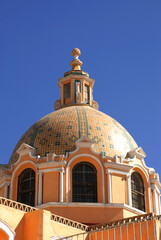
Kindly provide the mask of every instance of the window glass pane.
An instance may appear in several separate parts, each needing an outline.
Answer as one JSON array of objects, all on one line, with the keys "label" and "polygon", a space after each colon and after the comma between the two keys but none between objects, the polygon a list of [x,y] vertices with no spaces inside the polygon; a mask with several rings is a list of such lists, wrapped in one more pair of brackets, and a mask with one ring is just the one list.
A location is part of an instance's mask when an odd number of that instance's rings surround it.
[{"label": "window glass pane", "polygon": [[84,162],[76,165],[73,169],[72,175],[73,191],[73,202],[97,202],[97,172],[95,168],[92,164],[85,162]]},{"label": "window glass pane", "polygon": [[64,98],[66,99],[70,97],[70,83],[66,84],[64,86]]},{"label": "window glass pane", "polygon": [[33,169],[27,168],[29,169],[26,169],[19,175],[18,180],[18,186],[17,201],[31,206],[34,206],[35,202],[35,171],[34,173]]},{"label": "window glass pane", "polygon": [[141,176],[138,172],[134,172],[131,176],[131,183],[132,199],[132,206],[143,211],[145,211],[145,199],[144,188],[144,184],[143,180]]}]

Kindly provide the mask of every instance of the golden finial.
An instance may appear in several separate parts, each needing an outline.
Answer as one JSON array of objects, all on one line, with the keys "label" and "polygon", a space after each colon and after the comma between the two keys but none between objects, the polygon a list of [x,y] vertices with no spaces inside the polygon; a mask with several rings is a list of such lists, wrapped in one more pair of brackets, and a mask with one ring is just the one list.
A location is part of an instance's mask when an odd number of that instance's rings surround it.
[{"label": "golden finial", "polygon": [[75,59],[79,59],[78,58],[81,54],[81,52],[78,48],[74,48],[72,51],[72,55]]},{"label": "golden finial", "polygon": [[70,64],[72,66],[72,70],[81,70],[82,62],[77,58],[80,56],[81,52],[78,48],[74,48],[72,51],[72,55],[74,58],[73,62],[72,60]]}]

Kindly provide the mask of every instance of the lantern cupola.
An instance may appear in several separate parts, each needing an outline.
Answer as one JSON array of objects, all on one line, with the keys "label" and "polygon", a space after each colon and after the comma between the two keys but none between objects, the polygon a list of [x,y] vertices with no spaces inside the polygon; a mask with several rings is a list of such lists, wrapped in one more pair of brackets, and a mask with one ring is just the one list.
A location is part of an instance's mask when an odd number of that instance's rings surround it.
[{"label": "lantern cupola", "polygon": [[74,58],[71,62],[70,64],[72,68],[71,70],[65,73],[64,72],[64,77],[60,78],[59,79],[58,85],[60,88],[60,99],[55,102],[54,107],[55,110],[65,107],[73,105],[88,105],[95,108],[96,109],[98,109],[98,103],[93,100],[93,96],[92,91],[93,91],[94,79],[89,78],[89,74],[81,70],[82,63],[79,59],[79,57],[81,53],[79,49],[78,48],[74,48],[72,52],[72,54]]}]

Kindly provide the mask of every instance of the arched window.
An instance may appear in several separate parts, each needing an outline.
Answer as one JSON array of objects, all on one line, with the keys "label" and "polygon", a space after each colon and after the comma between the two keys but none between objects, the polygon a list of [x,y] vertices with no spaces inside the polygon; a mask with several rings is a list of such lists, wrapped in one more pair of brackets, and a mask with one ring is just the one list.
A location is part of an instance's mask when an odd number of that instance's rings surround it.
[{"label": "arched window", "polygon": [[97,202],[97,171],[95,167],[91,164],[87,162],[80,162],[82,163],[78,163],[73,169],[72,174],[72,188],[73,192],[72,199],[73,202]]},{"label": "arched window", "polygon": [[29,168],[28,168],[21,172],[21,173],[18,178],[18,188],[17,197],[17,201],[28,205],[33,206],[35,205],[35,173],[33,169]]},{"label": "arched window", "polygon": [[132,206],[140,210],[145,211],[145,199],[144,188],[144,184],[143,180],[141,176],[138,172],[134,172],[133,174],[132,172],[131,179],[131,183],[132,199]]}]

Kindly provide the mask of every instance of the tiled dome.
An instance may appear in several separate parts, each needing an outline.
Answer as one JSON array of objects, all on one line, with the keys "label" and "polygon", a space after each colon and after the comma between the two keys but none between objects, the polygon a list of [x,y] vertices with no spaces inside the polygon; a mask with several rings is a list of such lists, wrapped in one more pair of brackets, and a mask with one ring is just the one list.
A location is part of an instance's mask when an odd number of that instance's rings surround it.
[{"label": "tiled dome", "polygon": [[71,106],[60,109],[47,115],[34,124],[29,130],[25,133],[17,144],[14,150],[10,159],[10,163],[14,163],[18,158],[17,150],[21,145],[22,143],[26,143],[35,148],[36,152],[35,153],[41,155],[39,156],[44,156],[48,153],[55,153],[56,155],[60,155],[75,150],[75,141],[79,139],[83,136],[89,137],[94,143],[93,148],[97,153],[101,153],[105,156],[111,156],[120,155],[125,157],[128,151],[132,149],[137,147],[137,145],[131,136],[119,123],[109,116],[91,107],[86,105],[80,106]]}]

